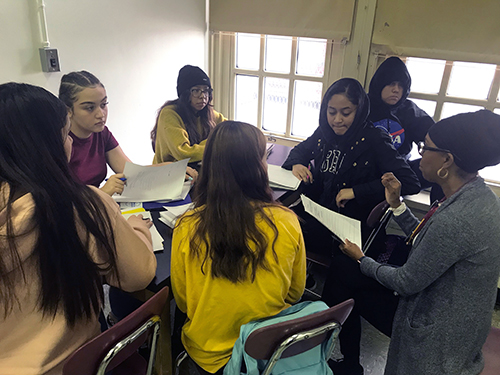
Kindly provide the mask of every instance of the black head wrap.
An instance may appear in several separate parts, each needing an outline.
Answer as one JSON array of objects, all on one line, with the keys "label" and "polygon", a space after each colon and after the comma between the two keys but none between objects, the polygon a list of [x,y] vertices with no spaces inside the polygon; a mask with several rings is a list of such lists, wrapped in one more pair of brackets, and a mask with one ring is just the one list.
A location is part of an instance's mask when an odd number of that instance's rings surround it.
[{"label": "black head wrap", "polygon": [[211,89],[211,83],[209,78],[207,74],[203,70],[196,66],[186,65],[180,69],[177,81],[177,92],[179,97],[185,90],[188,90],[195,86],[200,85],[206,85]]},{"label": "black head wrap", "polygon": [[[411,84],[411,77],[404,62],[397,57],[390,57],[381,64],[375,73],[370,83],[368,96],[370,100],[372,111],[370,118],[373,121],[377,121],[388,116],[388,113],[401,105],[407,98],[410,92]],[[381,93],[384,87],[396,81],[398,81],[403,88],[403,94],[400,100],[395,105],[389,105],[382,100]]]},{"label": "black head wrap", "polygon": [[492,166],[500,163],[500,116],[488,110],[481,110],[476,112],[459,114],[442,120],[438,122],[430,128],[428,134],[433,143],[439,148],[449,150],[454,156],[454,160],[456,165],[466,172],[470,173],[474,173],[487,166]]},{"label": "black head wrap", "polygon": [[[370,103],[367,95],[362,86],[357,80],[350,78],[342,78],[331,85],[326,92],[321,103],[319,123],[324,132],[325,136],[329,138],[338,144],[345,144],[353,137],[355,137],[357,132],[363,127],[367,120],[370,109]],[[336,135],[328,123],[327,114],[328,104],[332,97],[332,96],[338,94],[342,94],[346,96],[349,101],[357,106],[356,114],[351,126],[344,135],[340,136]]]}]

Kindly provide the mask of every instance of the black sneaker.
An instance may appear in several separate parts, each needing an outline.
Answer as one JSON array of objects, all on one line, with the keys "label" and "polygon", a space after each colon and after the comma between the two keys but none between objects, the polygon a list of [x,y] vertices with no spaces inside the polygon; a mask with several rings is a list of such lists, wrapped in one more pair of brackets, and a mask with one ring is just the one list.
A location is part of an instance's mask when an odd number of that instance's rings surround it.
[{"label": "black sneaker", "polygon": [[342,360],[336,361],[331,359],[327,361],[329,366],[332,371],[333,371],[334,375],[364,375],[364,369],[359,363],[353,364],[348,363]]}]

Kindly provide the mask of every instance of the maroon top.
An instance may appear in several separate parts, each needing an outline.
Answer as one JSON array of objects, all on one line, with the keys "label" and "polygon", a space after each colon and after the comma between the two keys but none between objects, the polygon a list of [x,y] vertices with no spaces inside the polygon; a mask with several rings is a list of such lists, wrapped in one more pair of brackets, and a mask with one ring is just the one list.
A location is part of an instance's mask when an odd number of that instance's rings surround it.
[{"label": "maroon top", "polygon": [[107,168],[106,153],[119,145],[109,129],[105,126],[103,131],[98,133],[92,133],[90,137],[83,139],[79,138],[70,131],[69,135],[72,137],[73,141],[71,157],[69,164],[70,168],[77,177],[85,184],[98,187],[105,178],[107,173]]}]

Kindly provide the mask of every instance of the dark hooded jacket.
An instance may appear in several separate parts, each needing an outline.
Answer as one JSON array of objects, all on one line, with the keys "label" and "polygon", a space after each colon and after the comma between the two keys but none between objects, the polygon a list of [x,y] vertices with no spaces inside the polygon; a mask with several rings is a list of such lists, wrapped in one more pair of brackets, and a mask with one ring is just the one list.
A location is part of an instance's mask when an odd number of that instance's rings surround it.
[{"label": "dark hooded jacket", "polygon": [[[434,120],[424,111],[420,109],[417,105],[407,98],[410,92],[411,82],[411,78],[406,66],[398,57],[390,57],[383,62],[375,73],[370,83],[369,91],[368,95],[370,100],[371,111],[368,119],[377,127],[387,131],[391,136],[395,147],[404,158],[408,160],[412,147],[412,143],[423,141],[430,127],[434,124]],[[394,105],[389,105],[384,102],[381,97],[381,93],[384,87],[396,81],[399,82],[403,88],[403,94],[401,99]]]},{"label": "dark hooded jacket", "polygon": [[[354,79],[344,78],[334,83],[327,91],[323,99],[320,110],[319,126],[311,136],[291,150],[289,155],[282,168],[291,169],[296,164],[309,165],[310,161],[314,159],[313,178],[313,183],[306,188],[306,195],[320,204],[332,210],[361,221],[363,226],[372,208],[385,199],[385,191],[381,181],[381,176],[387,172],[393,172],[402,184],[402,195],[419,193],[420,187],[417,177],[393,146],[390,137],[384,132],[374,127],[367,119],[370,109],[369,100],[360,83]],[[344,135],[340,136],[336,135],[328,123],[327,116],[328,102],[335,93],[340,93],[339,88],[347,85],[354,87],[359,94],[357,111],[353,123]],[[345,188],[353,188],[355,199],[348,201],[344,208],[338,208],[335,200],[339,191]],[[366,237],[366,229],[364,228],[362,237]]]}]

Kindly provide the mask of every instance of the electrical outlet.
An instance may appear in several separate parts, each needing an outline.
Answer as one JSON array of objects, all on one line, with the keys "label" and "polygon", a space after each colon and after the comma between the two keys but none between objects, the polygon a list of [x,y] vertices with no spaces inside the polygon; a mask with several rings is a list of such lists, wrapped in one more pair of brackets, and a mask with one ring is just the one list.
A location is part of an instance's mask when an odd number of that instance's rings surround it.
[{"label": "electrical outlet", "polygon": [[39,48],[40,56],[41,61],[42,71],[47,72],[56,72],[60,71],[60,67],[57,49],[49,48]]}]

